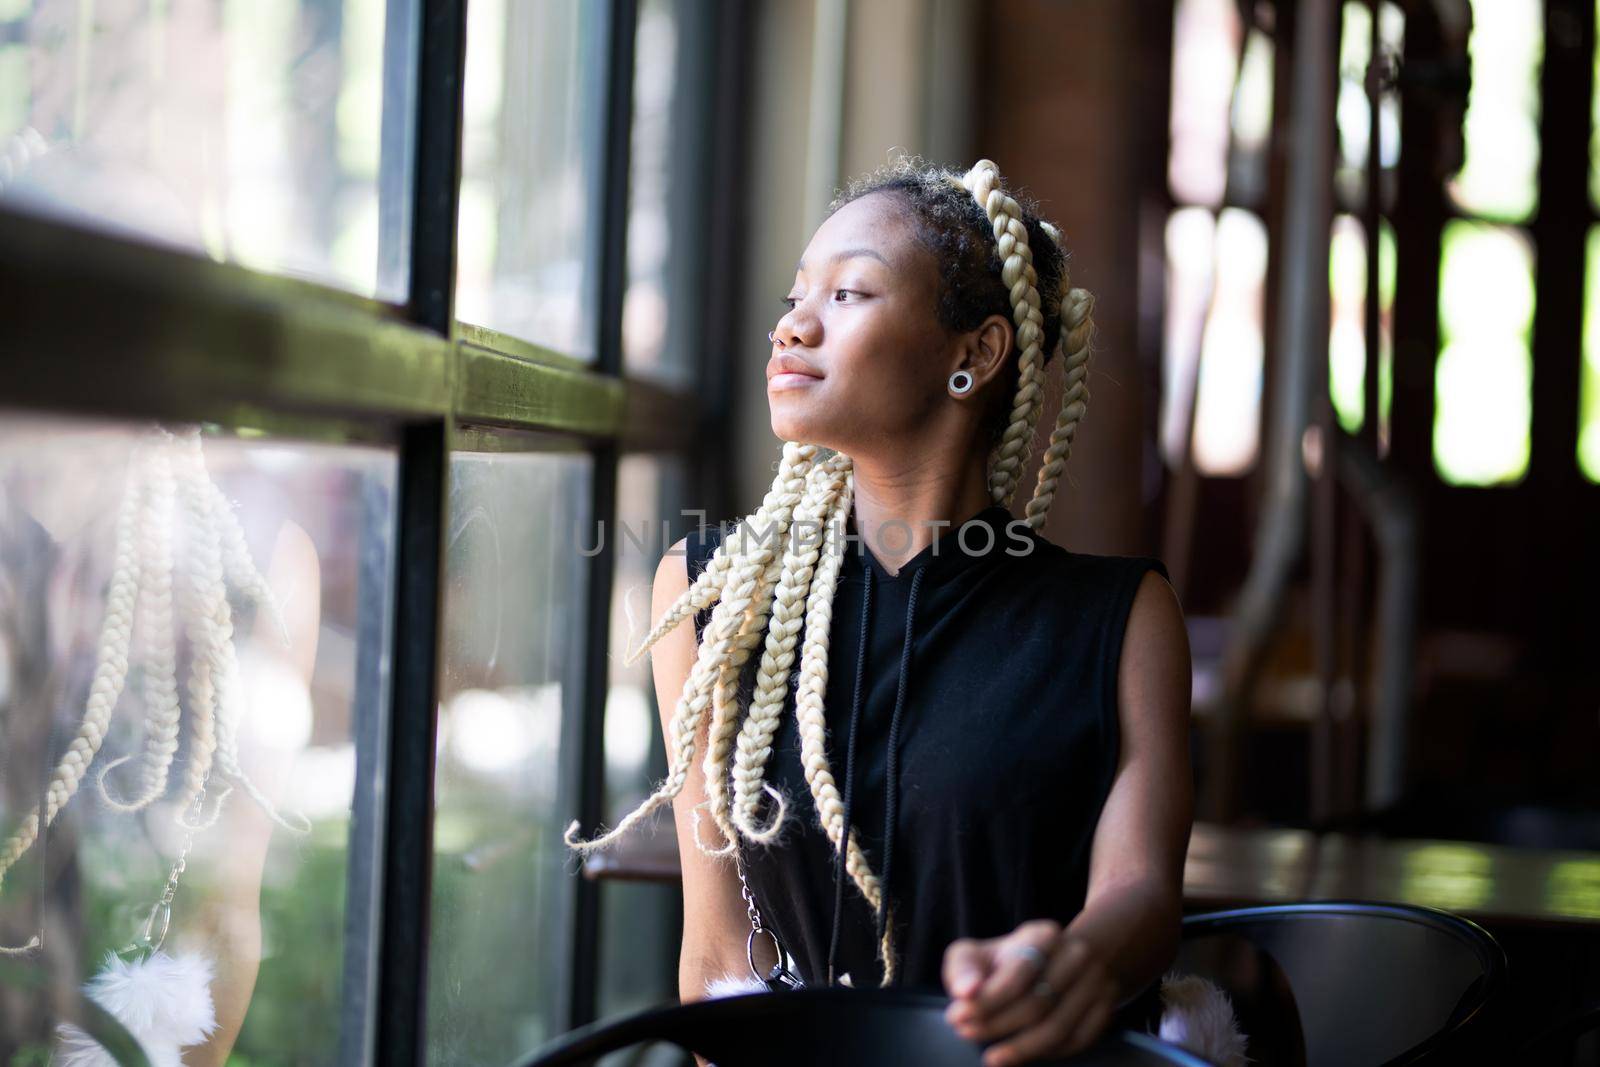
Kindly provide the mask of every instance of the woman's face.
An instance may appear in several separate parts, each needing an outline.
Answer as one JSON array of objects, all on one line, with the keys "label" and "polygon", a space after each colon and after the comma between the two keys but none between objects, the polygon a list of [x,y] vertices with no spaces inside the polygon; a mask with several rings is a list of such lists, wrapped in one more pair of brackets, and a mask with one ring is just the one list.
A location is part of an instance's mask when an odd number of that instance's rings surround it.
[{"label": "woman's face", "polygon": [[892,193],[872,193],[841,208],[821,225],[806,248],[786,296],[791,308],[778,321],[766,375],[772,430],[783,440],[801,440],[852,454],[927,427],[936,406],[953,402],[945,384],[951,371],[962,365],[962,338],[950,335],[937,320],[938,270],[933,254],[918,240],[903,203]]}]

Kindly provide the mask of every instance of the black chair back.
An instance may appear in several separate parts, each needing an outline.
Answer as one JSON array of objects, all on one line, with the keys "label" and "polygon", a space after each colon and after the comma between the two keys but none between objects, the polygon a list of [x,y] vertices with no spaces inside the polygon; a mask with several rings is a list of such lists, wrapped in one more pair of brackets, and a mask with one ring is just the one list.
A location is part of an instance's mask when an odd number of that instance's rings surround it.
[{"label": "black chair back", "polygon": [[1429,1062],[1461,1062],[1473,1035],[1506,985],[1506,958],[1498,943],[1477,924],[1442,911],[1405,905],[1336,901],[1249,908],[1186,917],[1177,969],[1210,978],[1230,993],[1254,1062],[1286,1067],[1371,1067]]},{"label": "black chair back", "polygon": [[[898,990],[822,987],[717,998],[653,1009],[579,1028],[521,1061],[520,1067],[560,1067],[590,1063],[603,1054],[645,1043],[665,1041],[704,1056],[719,1067],[848,1067],[859,1064],[915,1064],[919,1067],[981,1067],[981,1047],[958,1036],[942,1015],[950,1000],[942,996]],[[1149,1035],[1126,1031],[1109,1034],[1092,1049],[1059,1063],[1080,1067],[1210,1067],[1205,1061]]]}]

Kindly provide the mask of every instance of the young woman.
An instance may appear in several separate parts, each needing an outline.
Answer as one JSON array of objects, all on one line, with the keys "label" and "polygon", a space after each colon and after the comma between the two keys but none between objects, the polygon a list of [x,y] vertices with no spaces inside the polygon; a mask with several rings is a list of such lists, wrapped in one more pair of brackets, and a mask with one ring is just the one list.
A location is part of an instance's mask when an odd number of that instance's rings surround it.
[{"label": "young woman", "polygon": [[[905,159],[848,187],[806,247],[772,336],[767,386],[772,428],[786,443],[770,494],[736,529],[694,532],[663,557],[654,586],[653,666],[672,772],[656,792],[607,834],[569,846],[604,847],[665,802],[673,804],[682,861],[685,915],[680,995],[693,1000],[722,973],[746,973],[747,911],[739,871],[804,984],[892,985],[948,993],[950,1025],[988,1047],[989,1067],[1078,1052],[1115,1023],[1143,1028],[1159,1014],[1158,981],[1176,951],[1193,799],[1188,750],[1190,659],[1181,610],[1159,559],[1071,553],[1039,536],[1086,405],[1091,296],[1070,286],[1057,230],[1008,193],[987,159],[964,174]],[[1063,363],[1064,398],[1023,519],[1010,516],[1039,417],[1046,372]]]}]

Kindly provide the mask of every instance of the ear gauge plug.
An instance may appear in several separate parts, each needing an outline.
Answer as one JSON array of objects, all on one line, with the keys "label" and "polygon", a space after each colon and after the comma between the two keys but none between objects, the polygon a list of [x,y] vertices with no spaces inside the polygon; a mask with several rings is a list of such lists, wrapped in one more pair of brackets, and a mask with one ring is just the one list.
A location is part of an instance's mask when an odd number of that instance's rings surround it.
[{"label": "ear gauge plug", "polygon": [[970,372],[963,370],[958,370],[949,377],[949,387],[952,393],[963,396],[973,388],[973,378]]}]

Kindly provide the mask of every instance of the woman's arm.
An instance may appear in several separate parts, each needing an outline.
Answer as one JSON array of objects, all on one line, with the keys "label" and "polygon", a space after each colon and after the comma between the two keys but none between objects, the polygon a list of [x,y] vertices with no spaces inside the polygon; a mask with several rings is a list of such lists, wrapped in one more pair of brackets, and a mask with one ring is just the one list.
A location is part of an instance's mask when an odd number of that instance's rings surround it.
[{"label": "woman's arm", "polygon": [[[985,1050],[984,1067],[1024,1063],[1037,1057],[1071,1055],[1098,1039],[1116,1009],[1160,977],[1175,955],[1181,928],[1183,872],[1194,808],[1189,742],[1191,666],[1187,634],[1175,592],[1158,574],[1145,574],[1130,611],[1118,673],[1120,741],[1117,772],[1095,830],[1085,906],[1064,929],[1052,920],[1030,921],[1002,939],[955,941],[946,952],[944,974],[947,989],[955,999],[946,1014],[959,1033],[976,1041],[1007,1039]],[[1046,957],[1045,974],[1055,994],[1047,1000],[1029,995],[1041,974],[1022,946],[1035,948]]]},{"label": "woman's arm", "polygon": [[1117,1005],[1124,1003],[1160,977],[1176,953],[1181,926],[1183,871],[1195,811],[1189,738],[1192,672],[1187,634],[1177,596],[1169,583],[1154,572],[1146,572],[1130,612],[1118,680],[1121,743],[1118,768],[1093,840],[1089,885],[1085,907],[1066,930],[1084,938],[1108,964],[1117,986]]},{"label": "woman's arm", "polygon": [[[695,755],[683,789],[673,801],[682,876],[684,909],[683,936],[679,968],[680,1001],[703,999],[707,980],[729,972],[744,977],[750,969],[744,955],[749,923],[734,862],[705,855],[694,843],[692,810],[705,800],[704,772],[701,765],[709,730],[708,720],[700,728]],[[692,620],[687,619],[652,647],[652,667],[669,763],[673,756],[670,723],[698,651]],[[660,619],[689,586],[683,539],[670,548],[658,566],[652,590],[652,619]],[[708,845],[718,841],[715,822],[702,811],[700,832]]]}]

